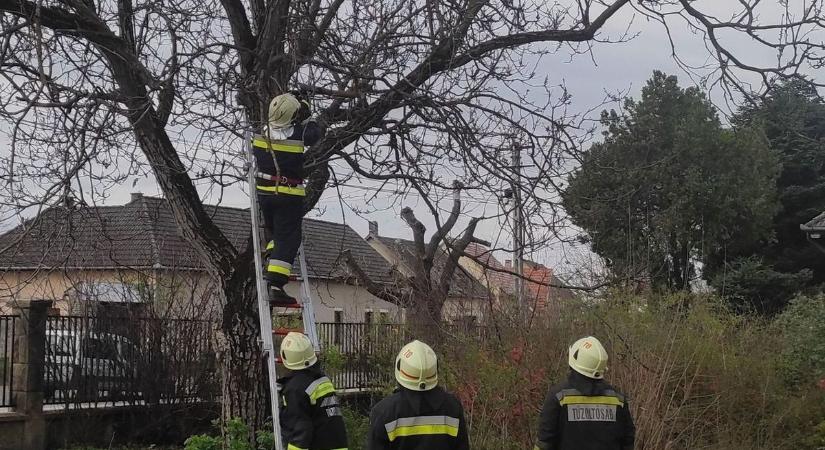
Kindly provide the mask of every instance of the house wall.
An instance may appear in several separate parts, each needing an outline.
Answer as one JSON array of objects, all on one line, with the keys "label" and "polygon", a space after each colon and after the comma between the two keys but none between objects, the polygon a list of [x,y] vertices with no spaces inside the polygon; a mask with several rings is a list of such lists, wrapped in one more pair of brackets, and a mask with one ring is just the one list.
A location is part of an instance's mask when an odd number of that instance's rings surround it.
[{"label": "house wall", "polygon": [[459,258],[459,264],[468,273],[479,281],[485,287],[492,291],[496,299],[501,299],[501,297],[507,295],[505,288],[510,286],[512,282],[508,280],[509,276],[505,274],[488,269],[471,258],[464,256]]},{"label": "house wall", "polygon": [[[56,300],[62,298],[65,291],[76,281],[76,276],[60,271],[37,270],[39,271],[20,271],[0,272],[0,298],[4,303],[13,300],[48,299]],[[103,272],[90,271],[85,273],[84,280],[103,280],[111,277]]]},{"label": "house wall", "polygon": [[146,287],[146,301],[153,303],[158,313],[167,313],[176,317],[192,317],[205,318],[216,312],[217,303],[212,295],[212,284],[205,272],[189,271],[154,271],[122,270],[47,270],[0,271],[0,314],[9,314],[16,301],[39,299],[48,299],[54,302],[54,307],[61,315],[82,314],[89,311],[89,303],[80,301],[72,292],[74,287],[82,283],[104,282],[137,284],[144,283]]},{"label": "house wall", "polygon": [[[191,317],[204,318],[217,317],[220,305],[219,298],[213,291],[214,286],[207,273],[201,272],[166,271],[153,274],[125,271],[21,271],[0,273],[0,314],[9,314],[16,300],[47,299],[54,301],[54,307],[61,315],[80,314],[84,311],[77,300],[66,294],[77,284],[92,282],[135,282],[142,281],[151,283],[154,289],[151,295],[157,312],[175,317]],[[367,311],[372,310],[377,318],[379,313],[386,313],[385,320],[392,322],[403,321],[403,309],[374,296],[361,287],[348,285],[332,280],[310,280],[310,290],[318,322],[335,322],[335,310],[341,310],[343,322],[363,322]],[[300,283],[289,283],[286,291],[299,298]]]},{"label": "house wall", "polygon": [[10,314],[15,301],[20,301],[38,299],[48,299],[54,301],[54,308],[59,309],[63,315],[69,311],[69,304],[64,298],[64,294],[74,285],[80,282],[105,281],[113,281],[113,274],[109,271],[75,271],[47,270],[31,270],[0,272],[0,314]]},{"label": "house wall", "polygon": [[[333,280],[310,279],[310,294],[312,298],[317,322],[335,322],[335,310],[342,311],[342,322],[363,322],[367,311],[371,309],[377,321],[379,313],[386,312],[386,320],[390,322],[398,322],[403,320],[403,309],[392,303],[387,302],[374,296],[361,287],[349,285]],[[300,297],[300,290],[301,283],[291,283],[286,286],[287,292],[296,297]]]},{"label": "house wall", "polygon": [[489,300],[476,298],[472,299],[464,298],[457,298],[451,297],[446,300],[442,310],[442,319],[447,321],[454,322],[467,320],[468,317],[474,317],[477,323],[481,323],[486,317],[489,310]]}]

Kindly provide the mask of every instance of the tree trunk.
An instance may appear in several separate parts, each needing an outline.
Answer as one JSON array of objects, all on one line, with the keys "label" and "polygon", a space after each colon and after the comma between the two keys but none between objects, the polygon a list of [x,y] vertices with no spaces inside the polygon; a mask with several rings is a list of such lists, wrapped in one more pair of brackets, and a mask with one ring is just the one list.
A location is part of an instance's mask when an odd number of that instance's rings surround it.
[{"label": "tree trunk", "polygon": [[434,298],[433,293],[423,294],[419,293],[414,295],[410,310],[410,329],[412,333],[412,338],[421,340],[430,344],[437,344],[441,339],[441,316],[443,307],[444,299]]},{"label": "tree trunk", "polygon": [[224,309],[221,326],[217,338],[218,367],[221,379],[222,407],[222,422],[239,417],[250,429],[250,439],[254,440],[255,432],[262,429],[271,416],[265,359],[260,346],[260,331],[257,307],[257,295],[251,254],[249,249],[238,257],[238,270],[234,270],[233,277],[225,282],[222,291]]}]

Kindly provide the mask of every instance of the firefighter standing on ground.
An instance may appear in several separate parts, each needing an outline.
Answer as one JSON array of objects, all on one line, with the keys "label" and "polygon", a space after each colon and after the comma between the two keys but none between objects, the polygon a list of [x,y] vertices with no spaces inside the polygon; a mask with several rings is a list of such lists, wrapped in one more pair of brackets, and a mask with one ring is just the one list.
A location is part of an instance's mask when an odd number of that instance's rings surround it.
[{"label": "firefighter standing on ground", "polygon": [[538,430],[538,441],[534,449],[545,450],[632,450],[634,445],[635,429],[626,398],[602,380],[607,367],[608,356],[602,344],[595,337],[587,337],[577,341],[570,347],[568,360],[571,370],[567,381],[551,389],[542,408]]},{"label": "firefighter standing on ground", "polygon": [[302,221],[304,214],[304,148],[319,142],[323,134],[321,127],[311,118],[309,102],[292,93],[276,96],[271,102],[269,108],[268,125],[264,130],[264,136],[255,136],[252,143],[257,165],[256,188],[268,238],[265,275],[269,284],[271,303],[285,305],[298,303],[283,290],[290,277],[293,263],[302,240]]},{"label": "firefighter standing on ground", "polygon": [[434,352],[428,345],[416,340],[403,347],[397,357],[395,367],[395,376],[399,386],[397,391],[381,401],[372,409],[370,417],[370,428],[367,439],[367,450],[469,450],[469,442],[463,409],[459,400],[438,386],[437,365],[437,358]]},{"label": "firefighter standing on ground", "polygon": [[280,397],[281,401],[280,420],[283,438],[287,450],[346,450],[348,445],[345,426],[341,412],[341,407],[332,382],[322,371],[313,347],[308,337],[301,333],[291,332],[283,340],[280,347],[280,353],[284,366],[291,371],[290,375],[279,380],[282,387]]}]

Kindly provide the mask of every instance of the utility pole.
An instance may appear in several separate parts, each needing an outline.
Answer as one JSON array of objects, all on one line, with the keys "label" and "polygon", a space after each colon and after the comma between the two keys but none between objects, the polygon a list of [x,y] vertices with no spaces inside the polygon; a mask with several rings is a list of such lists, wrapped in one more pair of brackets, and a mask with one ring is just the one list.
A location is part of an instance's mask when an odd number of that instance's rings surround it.
[{"label": "utility pole", "polygon": [[512,161],[514,173],[512,184],[512,191],[514,205],[513,216],[513,269],[516,274],[515,281],[515,291],[519,312],[522,318],[526,318],[528,310],[524,293],[523,268],[524,228],[524,222],[520,189],[521,187],[521,156],[520,158],[521,147],[514,136],[512,139]]}]

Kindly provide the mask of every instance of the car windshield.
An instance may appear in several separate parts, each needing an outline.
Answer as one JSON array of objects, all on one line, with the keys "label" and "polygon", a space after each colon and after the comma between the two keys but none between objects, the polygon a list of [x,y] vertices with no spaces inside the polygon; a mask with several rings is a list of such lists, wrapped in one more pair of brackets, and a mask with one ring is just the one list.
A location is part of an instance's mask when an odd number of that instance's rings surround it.
[{"label": "car windshield", "polygon": [[47,337],[48,341],[47,350],[49,356],[74,356],[74,341],[70,336],[51,335]]}]

